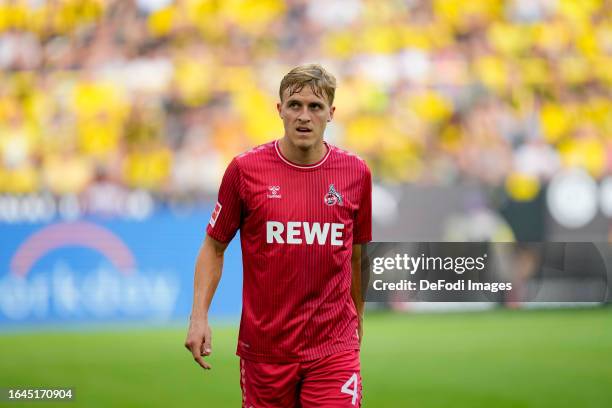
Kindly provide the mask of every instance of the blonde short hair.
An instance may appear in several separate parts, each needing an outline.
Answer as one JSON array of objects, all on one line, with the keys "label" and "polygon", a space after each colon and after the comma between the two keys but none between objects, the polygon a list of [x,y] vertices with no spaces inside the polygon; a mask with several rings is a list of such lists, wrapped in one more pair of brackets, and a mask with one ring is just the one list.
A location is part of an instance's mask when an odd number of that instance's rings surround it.
[{"label": "blonde short hair", "polygon": [[289,89],[289,96],[302,90],[304,86],[308,85],[314,94],[321,98],[326,97],[330,106],[333,104],[336,86],[336,78],[322,67],[320,64],[304,64],[294,68],[284,76],[280,84],[279,95],[282,103],[285,89]]}]

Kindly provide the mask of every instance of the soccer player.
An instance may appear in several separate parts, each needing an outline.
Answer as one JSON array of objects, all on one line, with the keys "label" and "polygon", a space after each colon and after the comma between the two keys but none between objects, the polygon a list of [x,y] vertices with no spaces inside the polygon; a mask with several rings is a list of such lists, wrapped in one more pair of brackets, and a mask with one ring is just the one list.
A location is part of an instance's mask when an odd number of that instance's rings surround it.
[{"label": "soccer player", "polygon": [[212,349],[211,331],[208,321],[208,309],[221,276],[224,250],[239,228],[243,262],[243,305],[237,351],[239,357],[243,407],[356,407],[361,405],[361,384],[359,351],[362,335],[363,304],[360,275],[361,245],[371,240],[371,173],[363,160],[324,141],[324,131],[334,114],[335,78],[318,64],[294,67],[281,81],[277,109],[284,125],[284,135],[281,139],[264,144],[234,158],[228,166],[221,183],[217,203],[207,227],[207,234],[196,262],[194,282],[194,299],[190,325],[185,345],[204,369],[212,368],[201,356],[210,356]]}]

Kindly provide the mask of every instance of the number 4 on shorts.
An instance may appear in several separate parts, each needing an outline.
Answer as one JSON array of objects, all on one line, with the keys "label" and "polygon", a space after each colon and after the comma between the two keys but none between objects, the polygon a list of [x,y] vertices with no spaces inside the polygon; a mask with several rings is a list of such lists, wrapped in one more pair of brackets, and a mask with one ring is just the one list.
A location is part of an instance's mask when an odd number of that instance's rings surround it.
[{"label": "number 4 on shorts", "polygon": [[353,373],[353,374],[349,379],[341,388],[341,392],[352,396],[352,405],[355,405],[358,395],[358,378],[357,373]]}]

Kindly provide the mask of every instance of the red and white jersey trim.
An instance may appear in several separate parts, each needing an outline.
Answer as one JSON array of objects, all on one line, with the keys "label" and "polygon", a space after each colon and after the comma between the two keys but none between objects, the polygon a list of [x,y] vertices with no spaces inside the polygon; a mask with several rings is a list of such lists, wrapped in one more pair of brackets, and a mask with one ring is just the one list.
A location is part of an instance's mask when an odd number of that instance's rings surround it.
[{"label": "red and white jersey trim", "polygon": [[325,163],[330,155],[332,149],[330,145],[326,142],[323,143],[327,146],[327,151],[324,157],[318,162],[314,164],[310,165],[299,165],[292,162],[285,158],[282,154],[279,147],[279,140],[274,141],[274,146],[277,154],[280,159],[287,164],[293,167],[303,169],[310,169],[318,167]]}]

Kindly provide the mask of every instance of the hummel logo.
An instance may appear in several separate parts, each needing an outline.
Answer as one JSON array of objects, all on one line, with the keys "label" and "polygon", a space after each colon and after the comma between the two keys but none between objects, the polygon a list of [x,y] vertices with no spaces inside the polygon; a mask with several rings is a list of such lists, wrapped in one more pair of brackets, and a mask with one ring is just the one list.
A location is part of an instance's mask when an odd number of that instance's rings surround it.
[{"label": "hummel logo", "polygon": [[325,204],[331,206],[336,204],[341,205],[343,204],[343,199],[342,195],[338,192],[336,190],[333,184],[330,184],[328,193],[324,196],[324,200]]},{"label": "hummel logo", "polygon": [[281,194],[279,193],[280,189],[280,186],[269,186],[268,188],[270,192],[271,193],[266,196],[269,198],[276,198],[280,199],[281,198]]}]

